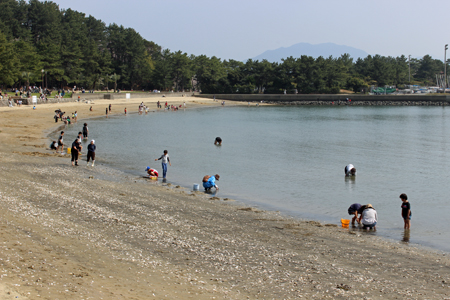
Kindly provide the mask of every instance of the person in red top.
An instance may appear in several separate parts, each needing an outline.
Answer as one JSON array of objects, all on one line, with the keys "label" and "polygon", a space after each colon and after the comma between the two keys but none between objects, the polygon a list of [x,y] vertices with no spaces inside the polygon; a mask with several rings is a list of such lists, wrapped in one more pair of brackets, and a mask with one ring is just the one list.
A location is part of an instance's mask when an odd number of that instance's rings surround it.
[{"label": "person in red top", "polygon": [[154,168],[147,167],[146,170],[150,178],[154,176],[158,177],[158,175],[159,175],[157,170],[153,169]]}]

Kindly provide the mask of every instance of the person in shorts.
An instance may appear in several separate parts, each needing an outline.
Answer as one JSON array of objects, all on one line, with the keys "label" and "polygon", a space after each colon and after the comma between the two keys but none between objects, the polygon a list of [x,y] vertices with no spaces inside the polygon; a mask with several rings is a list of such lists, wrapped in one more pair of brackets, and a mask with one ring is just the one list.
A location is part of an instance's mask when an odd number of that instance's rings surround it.
[{"label": "person in shorts", "polygon": [[410,203],[408,202],[408,198],[406,194],[402,193],[399,197],[401,199],[402,203],[401,207],[402,209],[402,210],[401,214],[404,221],[404,229],[410,229],[411,211]]},{"label": "person in shorts", "polygon": [[64,131],[61,131],[60,135],[58,139],[58,149],[56,149],[61,151],[61,155],[63,152],[64,145],[63,141]]},{"label": "person in shorts", "polygon": [[88,145],[87,162],[87,166],[89,163],[90,159],[92,159],[92,167],[94,167],[95,161],[95,153],[96,149],[95,140],[91,140],[90,144]]}]

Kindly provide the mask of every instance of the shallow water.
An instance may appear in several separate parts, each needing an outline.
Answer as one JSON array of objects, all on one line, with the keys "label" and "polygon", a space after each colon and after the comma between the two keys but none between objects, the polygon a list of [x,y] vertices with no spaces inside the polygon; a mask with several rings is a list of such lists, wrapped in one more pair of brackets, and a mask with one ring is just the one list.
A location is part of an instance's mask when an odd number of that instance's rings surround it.
[{"label": "shallow water", "polygon": [[[406,241],[450,251],[450,234],[446,228],[447,216],[450,212],[448,178],[450,167],[450,107],[287,107],[251,107],[207,108],[139,115],[117,116],[88,121],[91,138],[96,140],[98,161],[137,175],[145,175],[145,166],[156,168],[162,174],[160,162],[153,161],[167,148],[172,164],[168,169],[168,181],[190,188],[207,174],[221,174],[218,196],[231,198],[266,209],[279,210],[294,216],[339,224],[341,218],[348,218],[347,209],[352,203],[371,204],[377,209],[379,221],[376,234],[399,241]],[[411,203],[412,221],[409,235],[404,233],[399,198],[400,193],[406,193]],[[357,170],[356,179],[345,178],[343,169],[348,162],[354,164]],[[65,142],[73,141],[83,122],[66,129]],[[223,145],[219,147],[213,144],[216,135],[222,137]]]}]

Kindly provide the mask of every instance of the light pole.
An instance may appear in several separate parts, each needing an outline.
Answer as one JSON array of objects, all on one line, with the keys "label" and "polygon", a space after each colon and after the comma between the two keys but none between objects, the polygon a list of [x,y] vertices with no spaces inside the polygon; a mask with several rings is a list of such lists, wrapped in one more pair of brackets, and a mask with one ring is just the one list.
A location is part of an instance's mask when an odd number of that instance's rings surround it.
[{"label": "light pole", "polygon": [[447,84],[446,68],[446,52],[448,49],[448,44],[445,44],[445,48],[444,61],[444,93],[445,95],[445,90],[447,85],[446,82]]},{"label": "light pole", "polygon": [[45,70],[43,68],[41,71],[42,76],[41,77],[42,80],[40,81],[42,82],[41,87],[43,93],[44,90],[44,79],[43,78]]},{"label": "light pole", "polygon": [[409,72],[409,83],[411,86],[411,82],[410,75],[411,75],[410,72],[410,59],[411,55],[409,55],[408,58]]}]

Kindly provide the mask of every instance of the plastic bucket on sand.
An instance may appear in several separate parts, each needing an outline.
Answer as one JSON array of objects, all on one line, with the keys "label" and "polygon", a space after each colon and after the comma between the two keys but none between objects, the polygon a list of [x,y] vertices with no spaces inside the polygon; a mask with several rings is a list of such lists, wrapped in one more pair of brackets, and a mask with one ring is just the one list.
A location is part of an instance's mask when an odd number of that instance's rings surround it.
[{"label": "plastic bucket on sand", "polygon": [[193,191],[199,191],[199,184],[194,184],[193,187]]},{"label": "plastic bucket on sand", "polygon": [[71,148],[69,148],[71,147],[67,148],[67,154],[71,154]]},{"label": "plastic bucket on sand", "polygon": [[349,219],[341,219],[341,221],[342,227],[347,228],[349,227],[350,221]]},{"label": "plastic bucket on sand", "polygon": [[158,177],[156,176],[150,176],[150,179],[153,180],[157,180]]}]

